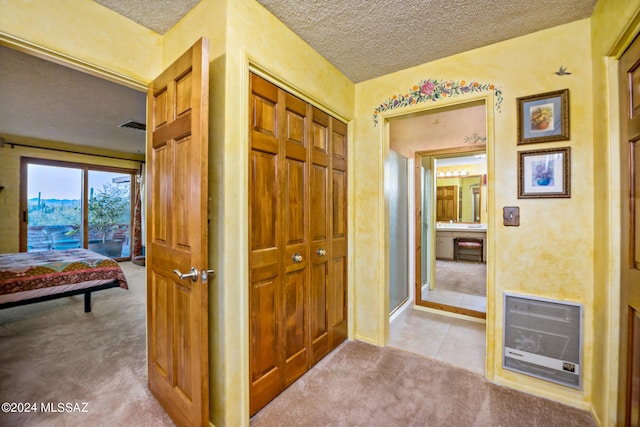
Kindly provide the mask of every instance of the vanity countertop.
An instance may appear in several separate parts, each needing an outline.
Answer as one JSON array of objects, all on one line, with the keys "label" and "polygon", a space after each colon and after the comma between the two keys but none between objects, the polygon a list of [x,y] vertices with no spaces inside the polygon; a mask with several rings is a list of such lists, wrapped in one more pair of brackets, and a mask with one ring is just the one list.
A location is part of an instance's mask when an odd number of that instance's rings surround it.
[{"label": "vanity countertop", "polygon": [[436,225],[436,231],[454,231],[477,232],[487,232],[487,224],[471,224],[449,223],[440,223]]}]

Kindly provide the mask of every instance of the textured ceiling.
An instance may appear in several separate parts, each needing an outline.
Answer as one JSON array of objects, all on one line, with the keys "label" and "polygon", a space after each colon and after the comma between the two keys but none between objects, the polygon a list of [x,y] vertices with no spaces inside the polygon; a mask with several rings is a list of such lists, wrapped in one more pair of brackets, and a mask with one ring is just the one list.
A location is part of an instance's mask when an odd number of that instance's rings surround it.
[{"label": "textured ceiling", "polygon": [[[461,52],[590,16],[597,0],[257,0],[355,83]],[[145,121],[144,94],[64,67],[6,49],[0,48],[0,133],[102,147],[127,152],[144,152],[144,133],[129,129],[122,129],[117,126],[127,120]],[[109,9],[163,35],[201,0],[95,0]]]},{"label": "textured ceiling", "polygon": [[462,52],[577,20],[589,17],[597,0],[307,0],[257,0],[354,82],[359,82]]},{"label": "textured ceiling", "polygon": [[146,97],[144,93],[5,47],[0,46],[0,119],[0,133],[11,135],[58,141],[87,146],[107,148],[123,152],[145,153],[145,133],[137,130],[117,127],[129,119],[145,123]]},{"label": "textured ceiling", "polygon": [[[261,4],[354,82],[359,82],[462,52],[567,23],[590,16],[597,0],[256,0]],[[197,4],[200,0],[96,0],[97,2],[134,21],[161,34],[166,32]]]},{"label": "textured ceiling", "polygon": [[195,6],[201,0],[94,0],[119,14],[126,17],[135,22],[160,34],[164,34]]}]

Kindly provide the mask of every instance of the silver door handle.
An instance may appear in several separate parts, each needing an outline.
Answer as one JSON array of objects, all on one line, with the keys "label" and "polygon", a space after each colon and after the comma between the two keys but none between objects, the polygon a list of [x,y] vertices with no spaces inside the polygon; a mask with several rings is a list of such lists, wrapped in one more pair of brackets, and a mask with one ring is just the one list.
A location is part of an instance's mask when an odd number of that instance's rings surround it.
[{"label": "silver door handle", "polygon": [[318,256],[322,256],[321,257],[326,255],[326,250],[322,248],[321,248],[316,251],[316,254],[317,252]]},{"label": "silver door handle", "polygon": [[215,274],[215,270],[210,269],[206,269],[201,271],[201,279],[202,283],[207,283],[208,279],[208,275],[211,274],[211,275]]},{"label": "silver door handle", "polygon": [[192,281],[195,282],[198,280],[198,272],[196,268],[192,267],[190,271],[190,273],[186,274],[181,273],[178,269],[173,270],[174,273],[181,279],[191,278]]},{"label": "silver door handle", "polygon": [[298,263],[302,262],[303,258],[301,254],[297,252],[293,255],[292,259],[293,258],[294,263]]}]

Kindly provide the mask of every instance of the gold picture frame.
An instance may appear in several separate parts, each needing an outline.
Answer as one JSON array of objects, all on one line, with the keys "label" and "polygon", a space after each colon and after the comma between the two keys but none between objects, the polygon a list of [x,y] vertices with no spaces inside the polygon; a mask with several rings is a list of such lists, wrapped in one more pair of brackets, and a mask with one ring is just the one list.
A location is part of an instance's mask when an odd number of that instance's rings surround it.
[{"label": "gold picture frame", "polygon": [[564,89],[557,91],[517,98],[518,117],[518,145],[546,142],[569,140],[570,131],[569,110],[569,89]]},{"label": "gold picture frame", "polygon": [[571,198],[571,182],[570,161],[571,151],[570,147],[563,147],[550,149],[523,151],[518,152],[518,199],[535,198]]}]

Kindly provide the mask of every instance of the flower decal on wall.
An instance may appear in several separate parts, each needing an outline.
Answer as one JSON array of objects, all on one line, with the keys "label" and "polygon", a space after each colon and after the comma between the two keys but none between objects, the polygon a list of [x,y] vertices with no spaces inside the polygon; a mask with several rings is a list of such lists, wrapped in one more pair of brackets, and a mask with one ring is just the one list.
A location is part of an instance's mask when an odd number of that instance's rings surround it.
[{"label": "flower decal on wall", "polygon": [[464,137],[464,143],[467,144],[486,143],[487,136],[484,137],[480,136],[478,132],[474,131],[473,135]]},{"label": "flower decal on wall", "polygon": [[442,81],[435,79],[426,79],[409,89],[406,93],[395,95],[384,102],[374,109],[373,118],[374,126],[378,125],[378,119],[381,112],[425,102],[430,101],[434,102],[442,98],[449,97],[454,97],[470,93],[493,91],[496,97],[496,109],[500,112],[503,98],[501,89],[490,83],[481,83],[474,81],[468,82],[464,80],[457,81],[451,80]]}]

